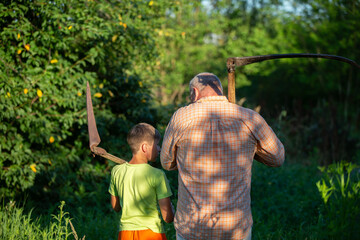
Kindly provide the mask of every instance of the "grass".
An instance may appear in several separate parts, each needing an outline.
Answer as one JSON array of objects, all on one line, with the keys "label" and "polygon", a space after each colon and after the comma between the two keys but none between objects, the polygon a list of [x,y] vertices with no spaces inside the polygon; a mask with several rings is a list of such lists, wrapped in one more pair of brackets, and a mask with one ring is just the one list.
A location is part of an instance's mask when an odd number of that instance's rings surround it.
[{"label": "grass", "polygon": [[[307,165],[292,163],[286,163],[280,168],[270,168],[254,161],[252,181],[252,210],[254,222],[253,229],[253,239],[320,239],[359,239],[360,235],[355,223],[359,221],[359,193],[360,183],[358,174],[349,180],[350,175],[344,170],[344,166],[338,168],[343,170],[342,174],[340,169],[336,174],[324,171],[320,172],[316,165]],[[119,218],[117,213],[110,211],[110,204],[106,201],[96,207],[89,205],[80,206],[68,209],[64,202],[58,203],[56,214],[34,216],[35,211],[24,212],[24,207],[16,206],[15,202],[10,202],[0,207],[0,239],[25,239],[29,240],[38,239],[96,239],[117,239],[117,229]],[[338,210],[343,202],[347,204],[346,209],[353,209],[350,222],[342,226],[338,220],[344,218]],[[172,224],[165,224],[166,235],[169,240],[175,240],[175,230]],[[327,188],[331,188],[332,192],[325,203],[322,190],[318,187],[325,188],[323,184],[327,184]],[[174,185],[176,174],[171,173],[169,177],[170,181]],[[344,235],[340,234],[350,229],[352,234]],[[346,189],[340,186],[344,178]],[[339,230],[337,226],[347,227]],[[176,187],[172,186],[174,190],[176,195]],[[335,184],[339,178],[339,185]],[[172,202],[176,204],[176,198]]]},{"label": "grass", "polygon": [[43,228],[41,227],[40,218],[33,219],[31,211],[29,214],[24,214],[23,209],[16,206],[14,202],[10,202],[4,207],[0,208],[0,223],[1,221],[0,239],[15,240],[19,240],[23,239],[29,240],[42,239],[47,240],[66,239],[70,239],[71,231],[69,227],[70,219],[67,213],[63,211],[64,203],[63,201],[60,205],[58,214],[52,216],[53,220],[49,223],[47,227]]},{"label": "grass", "polygon": [[64,212],[65,202],[60,203],[57,214],[55,214],[48,216],[40,216],[34,217],[32,211],[25,213],[24,208],[16,206],[15,202],[11,202],[0,208],[0,221],[1,225],[0,230],[0,240],[19,240],[23,239],[30,240],[36,240],[41,239],[46,240],[73,239],[77,240],[88,239],[101,239],[108,240],[117,239],[117,227],[118,217],[115,213],[108,216],[106,216],[101,211],[91,210],[86,212],[78,211],[74,218],[70,218],[70,213],[65,211]]},{"label": "grass", "polygon": [[253,167],[252,186],[252,210],[254,223],[253,228],[253,239],[311,239],[314,235],[311,230],[318,218],[318,209],[321,204],[321,199],[316,187],[316,183],[321,177],[316,166],[306,166],[299,164],[293,164],[286,163],[280,168],[270,168],[256,162]]}]

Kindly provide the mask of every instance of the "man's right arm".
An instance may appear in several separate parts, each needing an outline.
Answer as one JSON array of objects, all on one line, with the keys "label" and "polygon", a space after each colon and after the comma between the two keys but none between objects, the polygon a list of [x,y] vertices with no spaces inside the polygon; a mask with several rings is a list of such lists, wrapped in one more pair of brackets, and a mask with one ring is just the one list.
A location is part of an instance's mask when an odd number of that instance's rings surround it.
[{"label": "man's right arm", "polygon": [[177,148],[176,145],[176,124],[174,118],[175,118],[175,114],[174,114],[169,123],[166,129],[162,145],[161,150],[160,158],[162,166],[165,170],[177,170],[176,155]]},{"label": "man's right arm", "polygon": [[254,159],[262,163],[271,167],[277,167],[281,166],[284,162],[285,158],[285,150],[283,145],[271,128],[261,116],[255,116],[256,127],[255,135],[257,142],[257,148],[255,154]]}]

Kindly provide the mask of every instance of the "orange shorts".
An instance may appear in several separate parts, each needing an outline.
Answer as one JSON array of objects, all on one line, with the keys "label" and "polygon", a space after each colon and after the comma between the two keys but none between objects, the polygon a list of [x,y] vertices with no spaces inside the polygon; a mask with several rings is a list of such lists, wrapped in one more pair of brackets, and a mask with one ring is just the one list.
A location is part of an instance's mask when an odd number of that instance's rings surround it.
[{"label": "orange shorts", "polygon": [[118,240],[167,240],[165,233],[156,233],[149,229],[145,230],[141,230],[131,231],[126,230],[124,231],[120,231],[118,236]]}]

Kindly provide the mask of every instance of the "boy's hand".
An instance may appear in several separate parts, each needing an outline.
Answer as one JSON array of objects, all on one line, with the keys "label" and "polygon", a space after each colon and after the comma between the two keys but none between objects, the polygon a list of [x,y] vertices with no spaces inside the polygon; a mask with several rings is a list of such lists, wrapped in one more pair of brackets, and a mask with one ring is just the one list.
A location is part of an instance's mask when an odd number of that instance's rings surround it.
[{"label": "boy's hand", "polygon": [[119,197],[118,197],[111,195],[111,205],[114,211],[119,212],[121,209],[120,200],[119,202]]}]

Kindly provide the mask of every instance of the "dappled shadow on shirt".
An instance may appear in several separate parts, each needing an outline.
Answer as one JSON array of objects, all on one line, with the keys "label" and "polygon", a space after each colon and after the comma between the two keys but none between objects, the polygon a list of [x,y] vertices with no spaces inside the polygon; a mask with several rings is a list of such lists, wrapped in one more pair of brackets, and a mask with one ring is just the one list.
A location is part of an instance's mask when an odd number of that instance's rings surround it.
[{"label": "dappled shadow on shirt", "polygon": [[154,168],[147,164],[126,164],[118,165],[113,168],[111,176],[110,189],[112,195],[119,197],[120,203],[122,209],[120,223],[120,230],[142,230],[148,228],[155,232],[162,231],[162,225],[157,205],[159,197],[162,198],[167,197],[171,194],[168,189],[164,173],[160,170]]},{"label": "dappled shadow on shirt", "polygon": [[176,164],[179,171],[179,180],[178,203],[175,223],[175,227],[185,239],[240,239],[246,237],[252,225],[252,219],[250,206],[251,174],[252,165],[255,154],[257,155],[256,159],[270,166],[280,166],[284,159],[284,151],[283,146],[261,116],[255,112],[227,102],[211,101],[206,101],[193,104],[178,110],[174,115],[169,125],[165,135],[162,149],[161,158],[164,168],[175,164],[171,164],[172,154],[176,152]]}]

